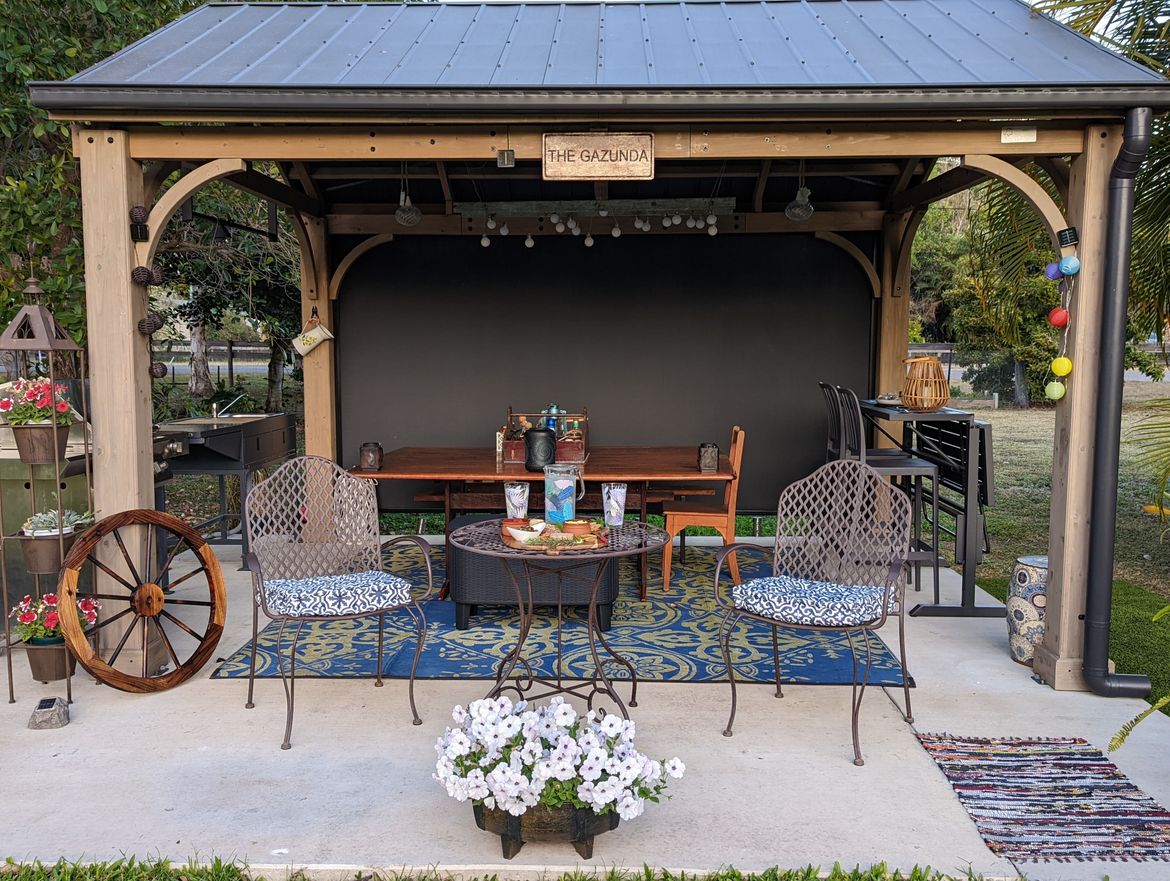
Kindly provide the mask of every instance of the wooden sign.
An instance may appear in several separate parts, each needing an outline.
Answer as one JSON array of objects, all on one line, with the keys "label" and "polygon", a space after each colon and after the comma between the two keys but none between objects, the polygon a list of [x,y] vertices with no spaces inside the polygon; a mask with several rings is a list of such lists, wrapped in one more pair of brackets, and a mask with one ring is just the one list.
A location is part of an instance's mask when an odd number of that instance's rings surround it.
[{"label": "wooden sign", "polygon": [[543,138],[542,171],[544,180],[650,180],[654,178],[654,146],[652,133],[583,132],[579,133],[544,133]]}]

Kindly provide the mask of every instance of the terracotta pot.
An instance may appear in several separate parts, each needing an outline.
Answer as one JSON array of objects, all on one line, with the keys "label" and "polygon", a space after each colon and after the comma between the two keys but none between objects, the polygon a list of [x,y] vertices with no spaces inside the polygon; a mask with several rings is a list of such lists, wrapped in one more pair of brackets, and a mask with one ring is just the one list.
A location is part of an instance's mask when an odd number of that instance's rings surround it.
[{"label": "terracotta pot", "polygon": [[592,859],[594,836],[617,828],[620,819],[616,811],[598,815],[588,808],[576,808],[570,805],[552,808],[539,804],[518,817],[501,810],[487,808],[482,805],[472,805],[477,827],[501,837],[503,857],[511,859],[518,853],[526,841],[565,841],[570,843],[583,859]]},{"label": "terracotta pot", "polygon": [[63,555],[68,553],[77,537],[76,531],[70,530],[63,535],[63,541],[56,533],[32,535],[21,534],[18,536],[26,570],[29,574],[56,575],[62,566]]},{"label": "terracotta pot", "polygon": [[54,464],[64,459],[68,440],[70,425],[59,425],[54,428],[53,423],[37,423],[24,425],[12,425],[11,427],[21,463],[33,465]]},{"label": "terracotta pot", "polygon": [[26,642],[26,651],[33,679],[44,683],[61,680],[72,676],[76,669],[76,659],[65,645],[62,636],[37,639],[31,639]]}]

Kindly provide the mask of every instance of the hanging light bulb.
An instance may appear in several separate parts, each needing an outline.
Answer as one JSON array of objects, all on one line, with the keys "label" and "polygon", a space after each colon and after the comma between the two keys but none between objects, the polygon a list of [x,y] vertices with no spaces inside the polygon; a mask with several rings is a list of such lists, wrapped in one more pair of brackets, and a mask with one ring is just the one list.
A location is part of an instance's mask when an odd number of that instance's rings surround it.
[{"label": "hanging light bulb", "polygon": [[481,236],[480,242],[481,246],[485,248],[489,247],[491,243],[490,238],[485,234]]},{"label": "hanging light bulb", "polygon": [[566,230],[566,225],[562,222],[557,221],[559,222],[555,222],[555,229],[557,233],[562,233]]},{"label": "hanging light bulb", "polygon": [[709,213],[704,220],[707,225],[713,225],[717,223],[717,216],[713,213]]},{"label": "hanging light bulb", "polygon": [[696,220],[693,215],[687,217],[686,221],[685,221],[687,228],[692,229],[696,228]]},{"label": "hanging light bulb", "polygon": [[581,233],[581,229],[579,225],[574,225],[571,230],[573,236],[579,236]]},{"label": "hanging light bulb", "polygon": [[530,248],[534,247],[535,242],[533,237],[531,233],[529,233],[526,238],[524,243],[526,248]]},{"label": "hanging light bulb", "polygon": [[622,231],[619,224],[615,222],[610,234],[615,238],[620,238]]},{"label": "hanging light bulb", "polygon": [[608,208],[604,207],[599,207],[599,216],[604,217],[608,216]]},{"label": "hanging light bulb", "polygon": [[587,234],[584,240],[584,245],[591,248],[594,244],[594,240],[591,234]]},{"label": "hanging light bulb", "polygon": [[492,230],[496,229],[497,225],[497,222],[493,214],[487,218],[486,225],[487,229]]},{"label": "hanging light bulb", "polygon": [[506,221],[505,221],[499,230],[499,235],[503,236],[507,236],[510,230]]},{"label": "hanging light bulb", "polygon": [[785,207],[785,214],[788,219],[797,222],[803,222],[809,220],[815,211],[810,201],[811,190],[805,185],[804,176],[804,160],[801,159],[799,169],[798,188],[795,198]]},{"label": "hanging light bulb", "polygon": [[555,213],[550,214],[549,219],[554,225],[560,223],[560,217],[558,213],[554,212]]},{"label": "hanging light bulb", "polygon": [[696,219],[695,225],[697,229],[702,229],[707,225],[707,221],[702,217]]},{"label": "hanging light bulb", "polygon": [[567,226],[571,229],[575,229],[578,227],[578,223],[573,216],[570,216],[567,221]]},{"label": "hanging light bulb", "polygon": [[663,216],[661,223],[662,223],[663,228],[667,228],[671,226],[672,221],[670,216]]},{"label": "hanging light bulb", "polygon": [[717,226],[712,224],[707,226],[707,234],[710,236],[715,236],[718,234],[718,230]]},{"label": "hanging light bulb", "polygon": [[673,225],[679,225],[683,223],[683,219],[680,214],[675,213],[671,219]]}]

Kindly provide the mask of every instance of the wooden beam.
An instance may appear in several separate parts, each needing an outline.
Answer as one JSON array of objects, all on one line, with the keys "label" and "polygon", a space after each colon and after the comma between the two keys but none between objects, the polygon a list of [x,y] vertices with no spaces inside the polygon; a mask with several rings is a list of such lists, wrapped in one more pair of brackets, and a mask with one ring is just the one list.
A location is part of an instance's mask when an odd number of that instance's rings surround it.
[{"label": "wooden beam", "polygon": [[772,162],[771,158],[762,160],[759,175],[755,187],[753,195],[753,211],[759,213],[763,213],[764,198],[766,187],[771,170]]},{"label": "wooden beam", "polygon": [[144,205],[148,206],[153,204],[159,192],[169,177],[180,169],[181,165],[178,161],[160,161],[151,163],[147,169],[144,178]]},{"label": "wooden beam", "polygon": [[[901,391],[905,373],[904,361],[908,352],[911,299],[909,295],[909,269],[914,236],[925,214],[924,209],[907,214],[887,216],[883,225],[879,248],[881,296],[875,371],[875,394]],[[891,445],[887,439],[879,438],[879,446]]]},{"label": "wooden beam", "polygon": [[306,194],[312,199],[318,203],[323,203],[323,198],[320,189],[309,170],[306,163],[299,161],[295,161],[291,163],[292,169]]},{"label": "wooden beam", "polygon": [[594,199],[598,201],[609,201],[609,181],[594,181]]},{"label": "wooden beam", "polygon": [[[302,360],[305,425],[305,448],[307,454],[321,456],[337,461],[337,408],[334,340],[327,340],[310,351]],[[325,224],[320,218],[306,218],[293,214],[293,222],[301,252],[301,290],[302,322],[308,322],[315,308],[322,325],[333,331],[332,299],[322,294],[329,288],[328,237]]]},{"label": "wooden beam", "polygon": [[[790,221],[782,212],[737,214],[720,220],[718,226],[720,233],[796,233],[811,234],[819,230],[838,232],[873,231],[880,229],[884,212],[877,210],[817,211],[810,220],[803,222]],[[499,232],[485,230],[483,217],[446,216],[434,214],[424,215],[420,223],[412,227],[402,227],[391,214],[329,214],[326,218],[331,235],[373,235],[390,232],[401,236],[417,235],[472,235],[479,237],[486,232],[495,239]],[[507,218],[512,235],[566,235],[556,233],[552,226],[537,218]],[[706,235],[705,231],[673,227],[665,230],[653,223],[649,232],[632,232],[633,217],[611,217],[603,218],[608,227],[615,219],[632,235]]]},{"label": "wooden beam", "polygon": [[859,247],[849,240],[835,233],[822,230],[814,234],[816,239],[835,245],[851,257],[864,271],[870,283],[872,294],[876,299],[882,296],[881,283],[876,270],[871,260]]},{"label": "wooden beam", "polygon": [[[710,161],[696,165],[664,160],[656,166],[655,179],[681,179],[721,177],[728,179],[759,179],[759,170],[747,167],[750,160],[744,160],[739,167]],[[828,161],[806,164],[805,177],[835,177],[854,176],[893,177],[899,173],[901,166],[893,162]],[[368,164],[324,166],[315,170],[313,176],[317,181],[398,180],[402,175],[400,166],[388,167],[383,164]],[[488,166],[474,172],[453,170],[448,162],[446,172],[447,180],[543,180],[539,168],[534,165],[520,168],[504,169]],[[778,167],[781,160],[774,160],[770,177],[797,177],[797,163],[790,163],[791,167]],[[425,179],[436,180],[440,176],[418,164],[407,169],[411,180]],[[922,174],[924,166],[920,163],[912,167],[913,174]]]},{"label": "wooden beam", "polygon": [[356,261],[369,251],[381,245],[393,241],[395,235],[391,233],[385,233],[367,238],[350,250],[331,273],[328,288],[329,299],[333,300],[337,299],[340,287],[345,276]]},{"label": "wooden beam", "polygon": [[218,159],[204,164],[184,175],[168,188],[151,210],[148,221],[149,239],[145,242],[136,242],[134,248],[138,266],[150,266],[153,261],[167,224],[180,206],[198,190],[210,182],[245,170],[245,162],[239,159]]},{"label": "wooden beam", "polygon": [[309,216],[318,217],[325,213],[320,201],[273,178],[253,170],[246,170],[226,177],[225,182],[242,191],[279,204]]},{"label": "wooden beam", "polygon": [[141,166],[130,158],[126,132],[89,130],[80,133],[77,155],[80,165],[90,383],[90,404],[93,445],[94,505],[100,516],[136,508],[154,508],[154,478],[152,466],[152,408],[149,339],[137,331],[137,322],[145,316],[147,297],[145,289],[130,279],[136,260],[127,220],[130,207],[144,204],[144,183]]},{"label": "wooden beam", "polygon": [[1069,199],[1070,166],[1068,162],[1062,158],[1049,156],[1042,156],[1035,159],[1036,163],[1046,172],[1052,181],[1064,206],[1067,210]]},{"label": "wooden beam", "polygon": [[958,167],[945,172],[933,178],[892,196],[890,200],[891,212],[902,213],[911,210],[925,207],[930,204],[975,186],[987,180],[990,175],[971,168]]},{"label": "wooden beam", "polygon": [[1046,190],[1033,178],[1021,169],[997,157],[985,155],[964,155],[961,160],[964,167],[975,169],[995,177],[1016,189],[1038,212],[1048,228],[1054,249],[1059,250],[1065,255],[1075,253],[1075,247],[1060,248],[1057,238],[1057,233],[1069,225],[1060,209]]},{"label": "wooden beam", "polygon": [[1104,305],[1104,274],[1109,176],[1123,139],[1120,127],[1092,127],[1087,130],[1086,151],[1071,164],[1069,221],[1078,228],[1080,241],[1078,252],[1083,266],[1077,277],[1071,324],[1067,331],[1067,353],[1074,363],[1074,371],[1065,381],[1067,393],[1056,405],[1048,551],[1049,566],[1045,635],[1035,654],[1034,671],[1044,681],[1059,690],[1086,690],[1082,673],[1085,600],[1088,576],[1089,512],[1091,507],[1097,379],[1100,356],[1100,318]]},{"label": "wooden beam", "polygon": [[886,204],[891,205],[894,199],[906,190],[915,171],[919,166],[920,160],[916,159],[907,159],[903,164],[898,174],[892,182],[887,193]]},{"label": "wooden beam", "polygon": [[444,199],[444,213],[450,215],[453,211],[453,206],[454,202],[450,183],[447,174],[446,164],[443,160],[436,162],[437,173]]},{"label": "wooden beam", "polygon": [[[318,161],[341,160],[456,160],[489,161],[505,145],[516,151],[517,160],[540,160],[542,134],[552,126],[465,126],[329,128],[300,125],[275,127],[177,127],[130,129],[131,154],[136,160],[227,158]],[[948,128],[886,128],[854,125],[796,127],[780,125],[754,126],[631,126],[627,129],[654,131],[656,159],[862,158],[871,159],[970,154],[1023,155],[1073,155],[1083,151],[1083,129],[1037,129],[1035,142],[1004,143],[1001,127],[985,124]]]}]

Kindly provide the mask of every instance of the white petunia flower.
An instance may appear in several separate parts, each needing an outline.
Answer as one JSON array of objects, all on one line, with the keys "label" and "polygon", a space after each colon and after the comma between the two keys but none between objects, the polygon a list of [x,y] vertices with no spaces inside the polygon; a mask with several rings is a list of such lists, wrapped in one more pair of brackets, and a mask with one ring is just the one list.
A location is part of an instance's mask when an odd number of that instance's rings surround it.
[{"label": "white petunia flower", "polygon": [[465,709],[462,705],[456,705],[452,711],[452,719],[458,724],[462,725],[468,717],[467,711]]},{"label": "white petunia flower", "polygon": [[678,757],[674,757],[665,763],[665,770],[668,775],[675,779],[680,779],[685,772],[685,765]]},{"label": "white petunia flower", "polygon": [[610,714],[600,721],[600,731],[607,737],[612,737],[616,736],[622,731],[622,720],[618,715]]}]

